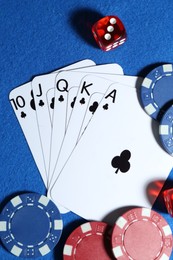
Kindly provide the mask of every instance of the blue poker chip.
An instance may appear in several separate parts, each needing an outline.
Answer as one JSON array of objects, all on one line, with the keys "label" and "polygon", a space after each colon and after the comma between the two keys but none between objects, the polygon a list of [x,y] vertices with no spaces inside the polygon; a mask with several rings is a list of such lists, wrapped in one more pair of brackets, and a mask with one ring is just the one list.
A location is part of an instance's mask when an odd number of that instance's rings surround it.
[{"label": "blue poker chip", "polygon": [[148,115],[157,120],[160,121],[160,120],[165,112],[173,103],[173,64],[165,64],[163,65],[158,67],[151,71],[144,79],[142,83],[141,90],[141,101],[144,108]]},{"label": "blue poker chip", "polygon": [[63,225],[60,213],[58,209],[52,201],[45,196],[35,193],[28,193],[26,194],[19,195],[10,200],[4,208],[0,216],[0,237],[3,244],[7,250],[16,256],[20,257],[29,258],[33,258],[43,256],[49,253],[55,246],[58,242],[61,236]]},{"label": "blue poker chip", "polygon": [[159,134],[161,141],[162,145],[166,152],[172,156],[173,156],[173,106],[171,106],[165,113],[162,118],[162,119],[159,125]]}]

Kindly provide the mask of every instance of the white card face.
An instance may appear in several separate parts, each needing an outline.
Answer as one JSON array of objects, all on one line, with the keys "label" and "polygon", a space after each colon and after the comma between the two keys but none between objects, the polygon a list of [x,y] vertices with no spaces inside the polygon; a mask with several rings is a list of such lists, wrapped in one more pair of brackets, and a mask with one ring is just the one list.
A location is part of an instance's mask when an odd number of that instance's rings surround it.
[{"label": "white card face", "polygon": [[[95,75],[97,75],[114,82],[118,82],[131,87],[137,87],[141,85],[143,79],[139,77],[129,76],[112,74],[108,73],[109,74],[105,73],[99,74],[95,73]],[[66,128],[67,128],[70,117],[76,100],[76,95],[77,87],[73,87],[69,89],[68,94],[67,108],[66,115]],[[83,76],[80,76],[79,71],[71,71],[71,78],[78,77],[76,78],[81,77]],[[50,103],[51,105],[51,100]],[[85,129],[85,124],[84,127]],[[81,130],[82,132],[82,129]]]},{"label": "white card face", "polygon": [[55,97],[54,99],[55,90],[56,89],[52,88],[48,90],[46,94],[47,106],[49,113],[49,115],[50,119],[52,125],[53,123],[53,113],[54,109]]},{"label": "white card face", "polygon": [[[53,125],[51,140],[50,162],[49,171],[49,182],[51,182],[54,170],[59,154],[60,149],[68,123],[71,113],[72,109],[68,105],[68,94],[73,91],[73,95],[76,95],[71,99],[73,103],[74,98],[77,94],[79,87],[80,82],[83,77],[88,74],[92,74],[105,75],[106,78],[106,68],[110,72],[115,72],[117,68],[117,64],[110,64],[108,65],[101,65],[93,67],[81,69],[79,73],[62,72],[57,75],[56,80],[54,107]],[[49,97],[50,103],[49,107],[52,103],[52,98]],[[80,122],[78,119],[78,125],[76,125],[76,129],[79,126]],[[49,112],[49,118],[53,118],[52,117]],[[117,72],[120,73],[119,66]],[[91,72],[84,72],[88,70]],[[111,74],[114,75],[116,74]]]},{"label": "white card face", "polygon": [[17,118],[22,129],[28,144],[33,156],[44,183],[47,188],[47,178],[45,166],[45,163],[43,159],[41,146],[39,133],[38,128],[36,115],[36,111],[34,109],[33,95],[32,93],[31,82],[30,82],[13,89],[10,93],[9,98]]},{"label": "white card face", "polygon": [[[35,77],[33,81],[32,82],[32,88],[34,95],[35,104],[36,110],[37,123],[42,151],[42,155],[46,172],[46,177],[48,182],[49,157],[50,153],[50,144],[51,136],[52,124],[51,119],[49,116],[49,110],[47,106],[47,103],[46,94],[49,88],[54,88],[55,80],[57,73],[62,70],[67,70],[81,68],[89,66],[93,66],[96,64],[91,60],[84,60],[79,62],[78,62],[56,71],[53,73],[46,75]],[[65,213],[69,211],[64,208],[59,206],[59,210],[64,213]]]},{"label": "white card face", "polygon": [[88,105],[87,103],[87,108],[85,112],[85,113],[80,130],[78,134],[76,145],[77,145],[77,144],[82,136],[86,130],[88,126],[88,125],[92,119],[92,118],[98,107],[100,102],[103,97],[103,93],[93,93],[89,100]]},{"label": "white card face", "polygon": [[[123,75],[123,71],[120,65],[116,64],[106,64],[102,65],[98,65],[93,68],[90,71],[89,68],[80,68],[76,70],[74,70],[74,72],[78,72],[82,71],[93,72],[93,70],[97,73],[111,74],[111,73],[115,75]],[[49,109],[49,112],[50,120],[53,121],[53,117],[54,101],[54,95],[55,93],[54,88],[47,90],[46,98],[47,100],[47,105]],[[71,108],[72,110],[71,103],[69,95],[72,94],[70,95],[74,96],[76,91],[73,87],[73,94],[72,91],[68,91],[68,99],[70,102],[68,102],[67,106],[67,121],[66,119],[67,123],[71,114]],[[134,82],[133,83],[134,85]]]},{"label": "white card face", "polygon": [[153,135],[152,126],[152,120],[142,109],[138,101],[136,89],[117,84],[110,86],[107,92],[104,96],[91,121],[70,158],[55,183],[50,192],[53,201],[61,204],[82,217],[87,219],[101,221],[107,217],[112,212],[120,208],[128,206],[133,206],[152,207],[147,198],[146,189],[149,183],[159,179],[166,179],[172,167],[172,158],[160,148]]},{"label": "white card face", "polygon": [[[87,106],[87,110],[86,110],[80,130],[77,139],[77,143],[81,137],[86,129],[99,104],[101,100],[102,95],[103,95],[103,91],[102,91],[100,86],[94,94],[92,91],[92,96],[86,88],[86,93],[90,94],[89,102]],[[113,81],[114,82],[120,83],[129,87],[134,87],[138,88],[141,84],[142,82],[142,78],[128,76],[112,75],[107,75],[106,78]],[[75,110],[76,113],[79,107],[79,100],[81,100],[83,95],[84,94],[79,93],[77,97]],[[75,113],[73,113],[74,118],[75,117]],[[73,128],[73,126],[70,127]]]},{"label": "white card face", "polygon": [[[64,110],[64,115],[58,105],[55,106],[55,114],[53,130],[52,134],[51,155],[51,160],[50,167],[49,176],[50,187],[54,183],[59,173],[69,157],[79,138],[83,133],[91,119],[94,114],[90,112],[86,113],[87,106],[89,101],[91,97],[94,92],[99,92],[103,94],[108,86],[103,84],[106,80],[110,80],[109,84],[116,81],[121,82],[124,84],[128,84],[128,87],[136,87],[142,80],[141,78],[126,76],[111,74],[94,74],[97,75],[101,75],[100,79],[97,77],[91,76],[87,73],[86,79],[87,78],[89,79],[83,88],[81,84],[81,90],[74,86],[79,85],[78,81],[82,78],[85,74],[81,72],[63,72],[57,76],[57,81],[61,75],[61,79],[65,79],[69,84],[68,95],[66,91],[67,111]],[[94,101],[95,102],[99,103],[101,99],[100,95],[97,95],[99,99]],[[60,150],[62,144],[61,154],[57,154],[56,150],[60,152]],[[83,98],[85,99],[84,104],[82,104]],[[92,84],[92,80],[94,80],[95,84]],[[56,164],[56,173],[54,173],[55,169]],[[59,121],[58,117],[59,118],[63,121]],[[75,100],[75,105],[73,104]],[[92,104],[90,104],[89,109]],[[64,139],[64,134],[66,135]],[[55,103],[59,104],[60,102]]]},{"label": "white card face", "polygon": [[[50,145],[52,126],[51,124],[49,110],[47,106],[47,100],[46,95],[49,89],[54,88],[55,84],[55,79],[58,72],[57,70],[55,73],[53,73],[46,75],[39,76],[34,78],[32,82],[32,88],[33,90],[36,109],[37,118],[39,130],[42,146],[43,154],[45,162],[46,167],[46,171],[48,174],[49,168],[50,146]],[[120,73],[122,72],[122,68],[117,64],[103,65],[98,66],[95,70],[94,62],[89,60],[85,60],[69,66],[62,69],[65,70],[76,69],[80,66],[83,66],[79,69],[82,71],[98,71],[103,72],[105,69],[105,67],[111,71],[112,72],[116,72]],[[86,67],[88,66],[89,68]]]},{"label": "white card face", "polygon": [[[29,82],[16,88],[11,91],[9,97],[10,101],[15,113],[20,125],[22,129],[28,144],[35,161],[42,178],[45,185],[47,188],[47,176],[46,167],[43,155],[42,145],[40,141],[40,137],[39,132],[37,120],[35,108],[35,103],[33,99],[33,95],[31,82]],[[67,67],[69,69],[73,69],[78,68],[78,66],[84,67],[87,66],[94,66],[95,64],[93,61],[89,60],[85,60],[76,63]],[[39,87],[39,93],[37,94],[41,94],[41,90]],[[32,130],[31,128],[32,125]]]},{"label": "white card face", "polygon": [[[52,127],[49,114],[49,110],[47,106],[47,102],[46,95],[47,91],[51,88],[54,88],[56,75],[61,70],[57,70],[56,72],[46,75],[38,76],[33,79],[32,84],[32,88],[33,90],[36,109],[36,113],[39,131],[40,139],[42,145],[43,157],[45,162],[46,170],[47,176],[48,174],[49,165],[50,143]],[[62,69],[65,70],[75,69],[81,66],[83,67],[88,66],[93,66],[93,68],[95,64],[93,61],[89,60],[83,60],[85,61],[78,62]]]},{"label": "white card face", "polygon": [[[112,82],[108,80],[101,77],[97,77],[89,75],[82,79],[79,83],[79,92],[77,87],[75,96],[77,95],[73,111],[71,115],[67,130],[66,129],[65,119],[66,117],[66,111],[64,108],[64,114],[62,117],[62,112],[60,106],[57,106],[58,102],[56,104],[54,116],[53,128],[52,139],[52,147],[54,152],[51,153],[51,160],[53,157],[53,153],[54,155],[58,146],[60,153],[57,159],[55,165],[55,169],[52,169],[52,177],[50,181],[52,185],[58,176],[60,172],[67,160],[71,154],[76,144],[77,140],[82,124],[86,111],[88,103],[92,94],[96,92],[101,92],[102,96],[108,88]],[[57,141],[60,141],[59,136],[63,137],[58,145]],[[73,81],[79,79],[82,77],[75,77]],[[57,119],[59,118],[63,119],[63,122],[59,120]],[[67,92],[65,92],[66,96],[65,99],[67,100]],[[58,139],[56,142],[55,140],[58,135]],[[70,79],[68,82],[71,83]],[[57,114],[60,110],[59,115]],[[70,93],[70,87],[69,90]],[[77,93],[78,90],[78,95]]]}]

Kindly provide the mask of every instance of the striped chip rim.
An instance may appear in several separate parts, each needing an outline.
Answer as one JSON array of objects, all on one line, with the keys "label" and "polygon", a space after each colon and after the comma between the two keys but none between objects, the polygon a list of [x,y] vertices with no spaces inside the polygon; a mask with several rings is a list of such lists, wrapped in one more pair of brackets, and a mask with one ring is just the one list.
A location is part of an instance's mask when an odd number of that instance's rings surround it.
[{"label": "striped chip rim", "polygon": [[29,258],[33,258],[43,256],[49,253],[55,246],[58,242],[61,236],[63,225],[60,212],[54,203],[50,199],[43,195],[36,193],[27,193],[16,196],[9,201],[3,209],[0,215],[0,237],[2,242],[6,249],[14,255],[20,257]]},{"label": "striped chip rim", "polygon": [[63,259],[66,260],[83,259],[81,260],[91,259],[108,260],[112,259],[112,255],[110,241],[110,235],[111,227],[107,224],[103,222],[92,221],[83,224],[76,228],[69,236],[64,246],[63,253]]},{"label": "striped chip rim", "polygon": [[164,218],[158,213],[148,208],[135,208],[128,211],[117,219],[113,229],[111,241],[112,245],[112,251],[116,259],[126,260],[131,259],[138,259],[142,260],[151,259],[168,260],[170,255],[172,251],[172,232],[170,227]]},{"label": "striped chip rim", "polygon": [[144,109],[148,115],[157,120],[160,121],[160,120],[165,112],[170,106],[173,102],[172,92],[173,72],[173,64],[164,64],[162,65],[157,67],[150,72],[144,79],[141,86],[141,102]]}]

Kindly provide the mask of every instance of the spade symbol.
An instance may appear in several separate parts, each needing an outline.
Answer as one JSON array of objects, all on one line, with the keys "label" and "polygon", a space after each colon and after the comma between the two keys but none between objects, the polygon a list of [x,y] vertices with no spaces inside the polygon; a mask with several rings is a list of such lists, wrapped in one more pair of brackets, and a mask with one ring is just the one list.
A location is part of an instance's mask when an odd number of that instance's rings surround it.
[{"label": "spade symbol", "polygon": [[103,107],[104,110],[108,110],[108,104],[105,104]]},{"label": "spade symbol", "polygon": [[22,110],[21,114],[21,118],[25,118],[26,116],[26,115]]},{"label": "spade symbol", "polygon": [[44,106],[44,104],[43,100],[40,100],[39,102],[39,106],[42,106],[40,107]]},{"label": "spade symbol", "polygon": [[98,102],[94,101],[96,102],[92,102],[94,103],[89,107],[89,111],[92,112],[93,115],[96,110],[98,106]]},{"label": "spade symbol", "polygon": [[115,173],[117,174],[119,170],[124,173],[128,171],[130,169],[130,165],[129,160],[131,156],[131,152],[129,150],[125,150],[119,155],[121,156],[116,156],[112,159],[111,163],[112,167],[116,168],[116,169]]},{"label": "spade symbol", "polygon": [[63,95],[60,95],[59,99],[57,99],[61,102],[65,101],[64,100]]},{"label": "spade symbol", "polygon": [[51,99],[50,108],[53,109],[54,109],[55,98],[54,97]]},{"label": "spade symbol", "polygon": [[76,97],[74,97],[73,101],[71,102],[71,106],[73,109],[76,99]]},{"label": "spade symbol", "polygon": [[80,101],[81,104],[85,104],[85,99],[83,97]]}]

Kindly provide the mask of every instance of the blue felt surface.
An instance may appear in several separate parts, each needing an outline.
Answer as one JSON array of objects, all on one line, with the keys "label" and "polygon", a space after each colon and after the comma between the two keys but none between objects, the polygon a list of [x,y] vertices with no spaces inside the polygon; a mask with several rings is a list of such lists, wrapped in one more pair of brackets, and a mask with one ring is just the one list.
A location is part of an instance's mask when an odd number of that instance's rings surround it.
[{"label": "blue felt surface", "polygon": [[[138,75],[145,76],[151,69],[160,64],[173,62],[173,0],[142,0],[138,1],[134,0],[108,0],[104,1],[98,0],[58,0],[0,0],[0,172],[1,176],[0,181],[0,207],[1,209],[8,200],[18,193],[32,191],[45,194],[45,189],[28,147],[25,139],[8,100],[9,93],[13,88],[26,82],[36,75],[49,72],[82,59],[90,58],[98,64],[115,62],[121,64],[126,75]],[[126,28],[128,36],[127,42],[119,48],[109,52],[104,52],[99,49],[95,43],[90,30],[90,25],[101,17],[112,14],[117,15],[122,20]],[[62,250],[65,240],[70,232],[78,225],[84,221],[73,213],[69,213],[63,218],[64,222],[64,230],[62,238],[59,244],[54,251],[41,259],[62,260]],[[158,199],[156,203],[155,208],[167,219],[173,231],[173,222],[166,212],[162,200]],[[0,260],[7,260],[16,259],[16,257],[10,254],[0,245]],[[166,187],[171,187],[173,179],[173,171],[166,182]],[[146,195],[153,186],[151,183],[146,190]]]}]

